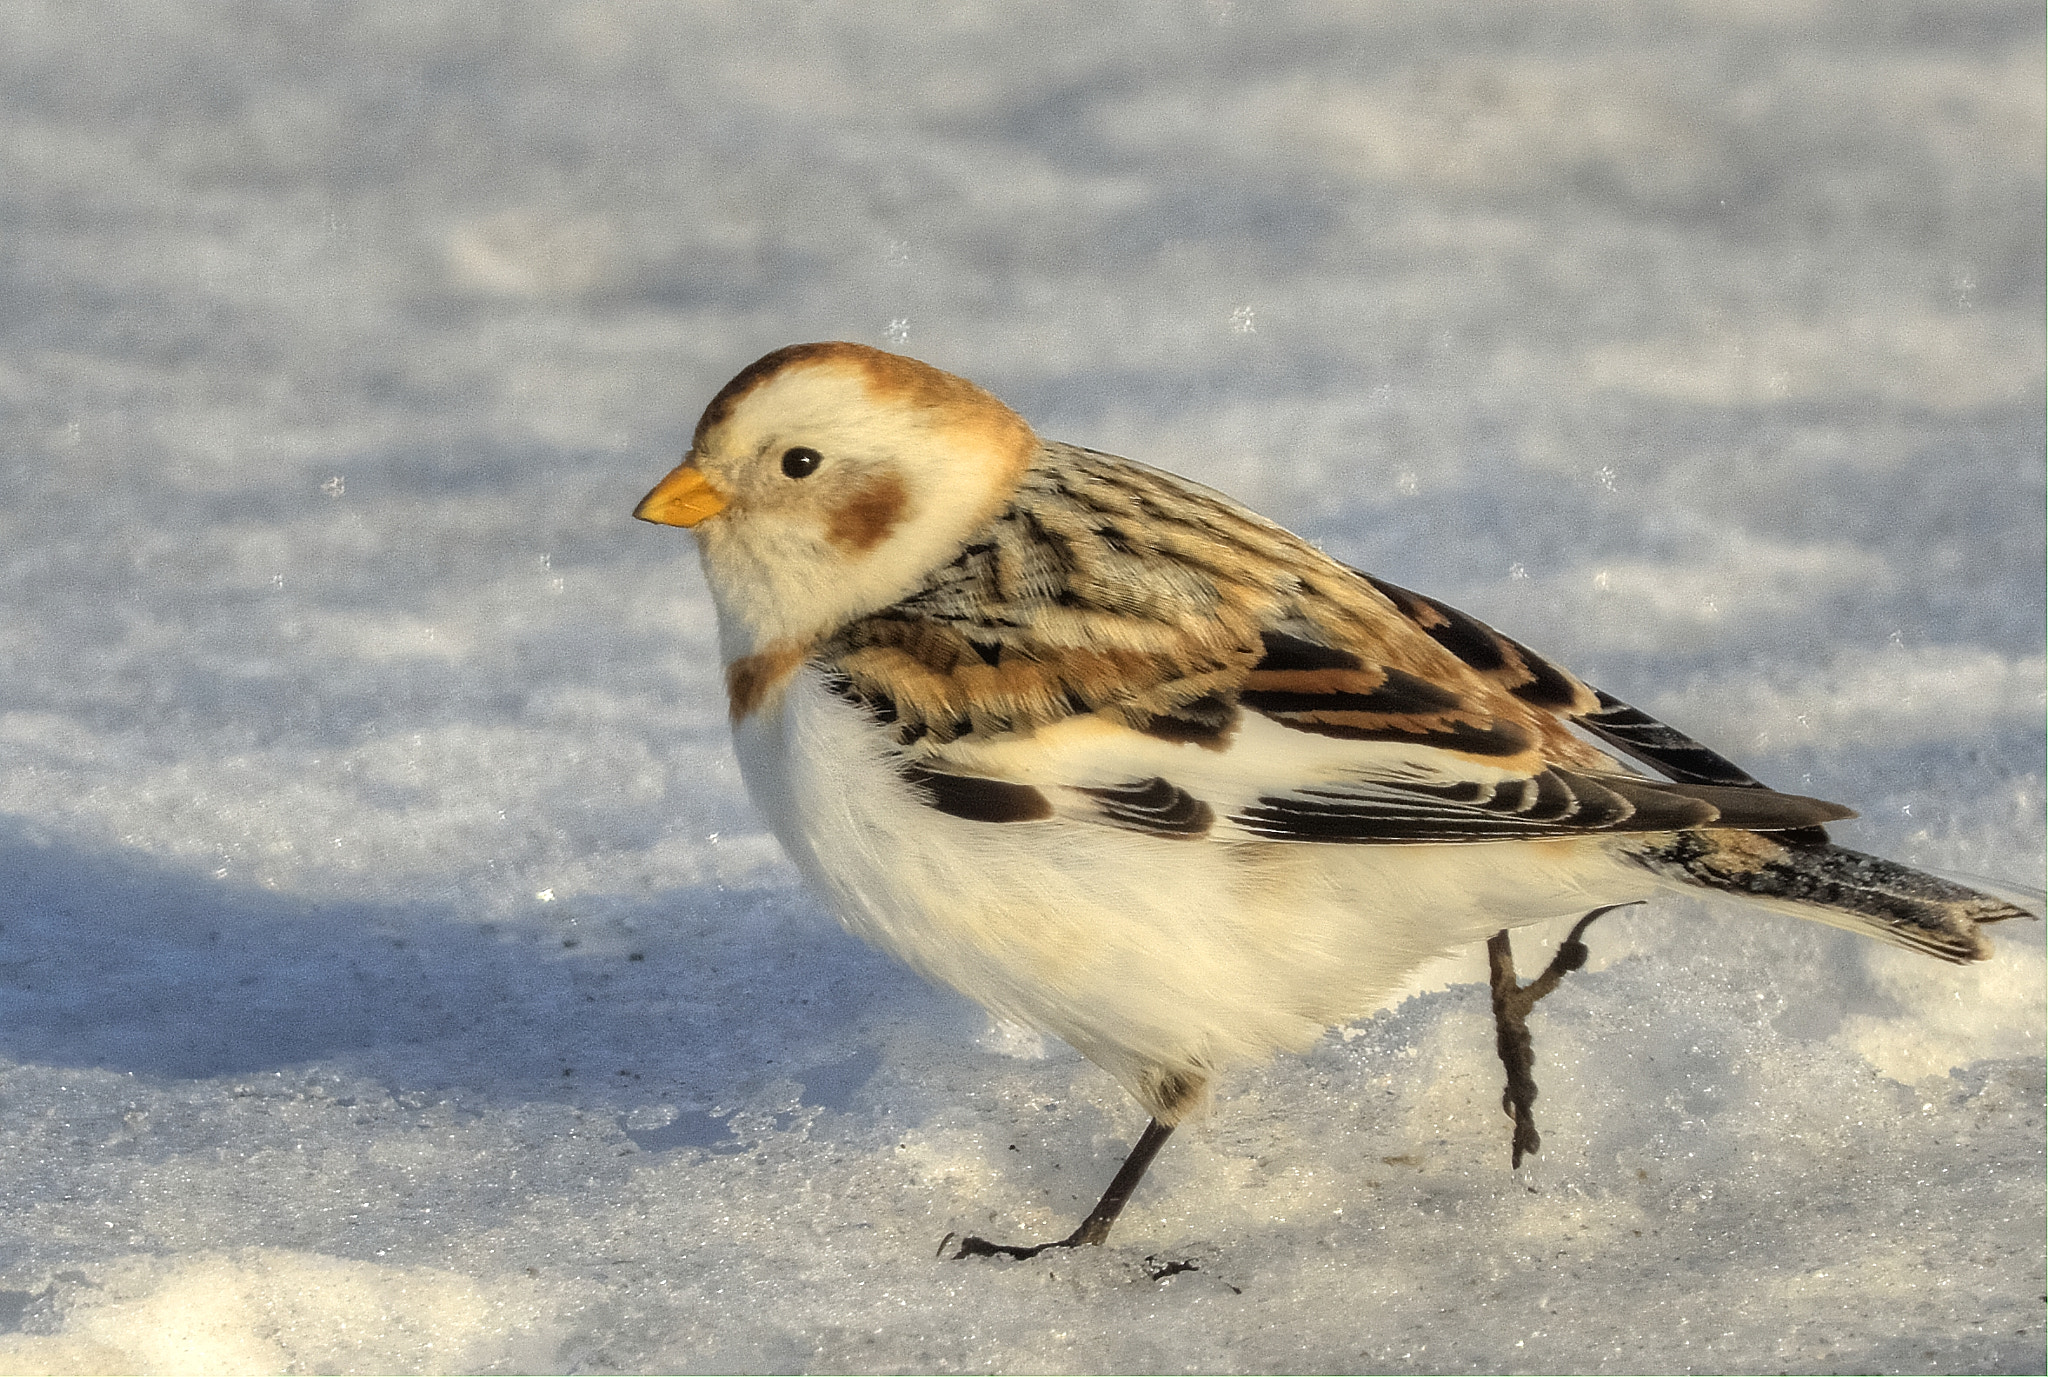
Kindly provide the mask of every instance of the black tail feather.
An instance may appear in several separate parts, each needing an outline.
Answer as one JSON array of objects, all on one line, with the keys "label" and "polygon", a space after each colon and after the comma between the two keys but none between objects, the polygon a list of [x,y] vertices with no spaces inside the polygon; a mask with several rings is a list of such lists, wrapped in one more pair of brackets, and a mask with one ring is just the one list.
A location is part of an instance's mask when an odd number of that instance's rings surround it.
[{"label": "black tail feather", "polygon": [[2000,899],[1890,861],[1833,845],[1785,845],[1769,835],[1733,830],[1709,829],[1680,833],[1637,852],[1638,861],[1659,874],[1856,931],[1957,963],[1986,959],[1992,954],[1989,942],[1980,926],[2032,914]]}]

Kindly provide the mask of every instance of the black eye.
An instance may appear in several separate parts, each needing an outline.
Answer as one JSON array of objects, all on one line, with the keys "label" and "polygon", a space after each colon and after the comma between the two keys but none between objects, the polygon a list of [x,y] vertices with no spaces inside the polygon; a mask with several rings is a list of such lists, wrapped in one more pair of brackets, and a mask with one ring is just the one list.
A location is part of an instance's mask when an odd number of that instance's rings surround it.
[{"label": "black eye", "polygon": [[791,479],[801,479],[809,476],[816,471],[823,461],[823,457],[817,450],[807,447],[794,447],[784,452],[781,461],[782,472]]}]

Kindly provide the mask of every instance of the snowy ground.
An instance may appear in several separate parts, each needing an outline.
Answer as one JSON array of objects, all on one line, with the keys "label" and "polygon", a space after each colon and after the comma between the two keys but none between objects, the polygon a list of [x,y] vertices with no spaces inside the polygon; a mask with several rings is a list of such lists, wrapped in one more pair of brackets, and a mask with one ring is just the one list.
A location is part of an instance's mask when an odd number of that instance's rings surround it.
[{"label": "snowy ground", "polygon": [[1511,1175],[1483,991],[1442,986],[1223,1091],[1214,1118],[1173,1141],[1106,1250],[1021,1264],[935,1260],[949,1229],[1031,1237],[1070,1225],[1142,1120],[1102,1073],[921,984],[828,923],[753,819],[728,754],[706,602],[688,538],[626,519],[722,379],[771,345],[832,336],[896,345],[986,383],[1051,435],[1147,458],[1232,491],[1361,566],[1455,601],[1737,756],[1768,780],[1861,807],[1842,839],[1913,862],[2039,885],[2043,837],[2043,14],[2027,3],[882,4],[19,4],[0,6],[0,885],[0,1369],[2040,1371],[2042,1366],[2042,929],[2001,930],[1994,962],[1962,971],[1735,906],[1664,903],[1596,927],[1594,964],[1537,1013],[1544,1155]]}]

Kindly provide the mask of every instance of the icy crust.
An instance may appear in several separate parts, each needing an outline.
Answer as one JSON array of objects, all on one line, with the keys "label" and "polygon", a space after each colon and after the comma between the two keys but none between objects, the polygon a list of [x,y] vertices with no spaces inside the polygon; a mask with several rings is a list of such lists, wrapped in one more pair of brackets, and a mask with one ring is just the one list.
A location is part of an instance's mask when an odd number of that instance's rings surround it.
[{"label": "icy crust", "polygon": [[[1102,1073],[1065,1051],[1002,1032],[817,923],[798,895],[775,890],[720,898],[717,925],[663,935],[642,953],[564,951],[554,934],[499,937],[465,957],[506,999],[467,1028],[288,1069],[209,1077],[13,1064],[0,1077],[0,1172],[16,1222],[0,1251],[0,1358],[29,1370],[789,1370],[1158,1369],[2022,1371],[2040,1348],[2042,1069],[2039,1057],[1989,1058],[1906,1085],[1873,1069],[1838,996],[1876,982],[1853,938],[1720,909],[1617,915],[1592,932],[1595,959],[1536,1012],[1543,1153],[1511,1174],[1484,990],[1466,982],[1424,994],[1224,1090],[1213,1116],[1177,1137],[1106,1249],[1018,1264],[938,1258],[949,1231],[1049,1236],[1090,1202],[1141,1118]],[[2038,982],[2039,952],[2009,946],[1987,975]],[[678,986],[706,999],[681,1011],[642,995]]]},{"label": "icy crust", "polygon": [[[1064,1057],[1015,1069],[930,1038],[888,1050],[916,1083],[884,1075],[840,1111],[820,1110],[787,1083],[722,1116],[730,1141],[639,1151],[627,1115],[383,1094],[374,1084],[292,1076],[154,1087],[111,1074],[13,1070],[0,1088],[0,1160],[43,1162],[20,1216],[31,1239],[0,1267],[1,1356],[22,1370],[872,1370],[1024,1370],[2023,1371],[2041,1348],[2039,1247],[2042,1099],[2038,1061],[1987,1061],[1911,1088],[1875,1076],[1851,1054],[1681,1012],[1611,1075],[1570,1058],[1581,1045],[1626,1046],[1637,1021],[1614,1012],[1543,1029],[1561,1064],[1546,1081],[1547,1154],[1519,1179],[1505,1171],[1496,1069],[1471,1053],[1488,1029],[1471,990],[1428,996],[1221,1102],[1215,1122],[1184,1135],[1110,1248],[1022,1263],[959,1263],[933,1256],[945,1228],[1064,1228],[1137,1121],[1095,1072]],[[1571,993],[1584,1002],[1657,997],[1651,960],[1636,957]]]}]

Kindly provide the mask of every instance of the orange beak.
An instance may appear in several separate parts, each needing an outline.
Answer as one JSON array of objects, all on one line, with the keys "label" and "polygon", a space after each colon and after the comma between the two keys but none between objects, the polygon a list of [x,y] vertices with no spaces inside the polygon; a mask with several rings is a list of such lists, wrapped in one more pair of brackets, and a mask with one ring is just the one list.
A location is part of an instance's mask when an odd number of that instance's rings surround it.
[{"label": "orange beak", "polygon": [[716,489],[702,470],[687,460],[665,476],[634,509],[633,517],[649,522],[687,528],[692,527],[724,510],[730,499]]}]

